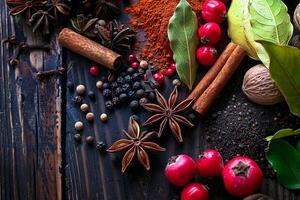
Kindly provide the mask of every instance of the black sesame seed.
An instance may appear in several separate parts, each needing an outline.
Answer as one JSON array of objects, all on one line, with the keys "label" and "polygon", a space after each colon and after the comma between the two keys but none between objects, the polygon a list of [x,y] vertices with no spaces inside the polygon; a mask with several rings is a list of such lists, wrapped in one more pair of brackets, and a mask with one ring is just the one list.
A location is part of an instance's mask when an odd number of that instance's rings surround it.
[{"label": "black sesame seed", "polygon": [[138,101],[134,100],[132,102],[131,100],[130,106],[132,110],[137,110],[139,108],[139,104]]}]

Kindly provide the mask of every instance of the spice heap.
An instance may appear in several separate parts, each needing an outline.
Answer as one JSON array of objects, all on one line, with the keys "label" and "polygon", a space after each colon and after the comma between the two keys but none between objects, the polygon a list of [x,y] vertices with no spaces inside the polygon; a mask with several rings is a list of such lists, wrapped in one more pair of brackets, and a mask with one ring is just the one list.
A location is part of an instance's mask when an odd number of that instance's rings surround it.
[{"label": "spice heap", "polygon": [[[161,0],[158,4],[156,0],[142,0],[135,5],[125,9],[132,16],[131,25],[136,29],[143,29],[147,38],[148,38],[148,42],[143,49],[140,54],[141,58],[152,62],[159,69],[163,72],[169,68],[173,61],[172,58],[172,53],[169,42],[167,34],[167,29],[169,21],[179,1],[180,0]],[[201,9],[203,0],[190,0],[189,2],[196,13],[198,14]]]}]

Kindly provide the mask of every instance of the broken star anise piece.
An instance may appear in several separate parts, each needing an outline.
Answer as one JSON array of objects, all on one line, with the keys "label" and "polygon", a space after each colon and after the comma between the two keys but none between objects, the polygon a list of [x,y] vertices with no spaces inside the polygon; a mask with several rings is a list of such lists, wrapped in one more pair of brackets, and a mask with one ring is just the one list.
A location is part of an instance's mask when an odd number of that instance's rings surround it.
[{"label": "broken star anise piece", "polygon": [[33,27],[33,32],[37,32],[35,31],[39,30],[45,35],[50,33],[50,21],[55,20],[55,17],[51,15],[48,11],[40,10],[33,14],[29,21],[29,22]]},{"label": "broken star anise piece", "polygon": [[107,0],[97,0],[95,3],[95,7],[94,12],[95,16],[101,19],[111,20],[116,18],[121,12],[120,8],[118,7],[113,3]]},{"label": "broken star anise piece", "polygon": [[94,30],[96,22],[98,21],[98,18],[90,18],[86,17],[82,14],[79,14],[75,19],[71,19],[71,23],[74,29],[79,33],[85,35],[89,37],[95,37],[97,35]]},{"label": "broken star anise piece", "polygon": [[68,16],[70,13],[71,8],[66,4],[64,3],[59,0],[52,0],[51,3],[51,9],[49,10],[53,11],[53,14],[56,19],[58,18],[58,13],[60,13],[66,16]]},{"label": "broken star anise piece", "polygon": [[157,132],[141,132],[139,124],[135,121],[133,117],[130,117],[129,122],[128,128],[128,132],[127,133],[124,129],[123,132],[127,137],[129,139],[121,139],[115,142],[107,151],[110,152],[126,151],[126,152],[123,157],[122,162],[122,170],[120,170],[124,173],[133,160],[137,157],[139,161],[144,167],[147,170],[151,169],[150,168],[150,161],[148,156],[147,151],[156,152],[161,152],[165,151],[165,148],[160,147],[159,145],[153,142],[151,142],[152,137],[157,134],[155,133]]},{"label": "broken star anise piece", "polygon": [[131,29],[125,25],[121,23],[116,20],[112,21],[111,21],[106,25],[101,25],[98,22],[95,26],[95,31],[98,35],[102,44],[103,45],[119,53],[123,53],[128,51],[131,50],[132,44],[133,46],[135,36],[135,32]]},{"label": "broken star anise piece", "polygon": [[151,125],[155,123],[160,122],[160,124],[158,136],[160,137],[165,129],[167,122],[173,134],[178,140],[179,142],[183,142],[182,133],[181,129],[180,124],[184,124],[188,126],[193,127],[193,124],[183,116],[179,115],[179,113],[185,110],[193,103],[193,99],[187,99],[183,101],[176,106],[175,105],[178,97],[178,93],[177,86],[175,86],[175,87],[169,98],[168,103],[161,93],[158,92],[158,90],[155,90],[157,102],[157,104],[149,103],[144,104],[143,107],[147,110],[151,112],[156,113],[144,122],[144,126]]},{"label": "broken star anise piece", "polygon": [[8,0],[6,1],[9,8],[9,14],[15,16],[24,13],[26,13],[26,17],[28,20],[31,16],[33,11],[35,11],[43,6],[47,3],[47,0]]}]

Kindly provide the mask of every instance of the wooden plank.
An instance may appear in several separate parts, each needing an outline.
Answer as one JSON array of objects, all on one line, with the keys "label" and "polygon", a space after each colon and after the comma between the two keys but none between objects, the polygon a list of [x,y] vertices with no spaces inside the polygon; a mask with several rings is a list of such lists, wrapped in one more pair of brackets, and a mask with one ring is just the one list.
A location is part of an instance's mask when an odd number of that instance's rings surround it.
[{"label": "wooden plank", "polygon": [[[36,77],[36,72],[51,69],[56,69],[60,63],[59,50],[56,44],[54,46],[55,51],[51,52],[51,56],[38,50],[27,55],[22,55],[20,65],[14,69],[8,66],[7,62],[8,58],[12,55],[12,51],[7,48],[7,45],[1,47],[1,86],[0,90],[1,100],[1,111],[0,160],[1,169],[0,174],[1,185],[0,192],[0,199],[61,199],[61,176],[59,172],[59,168],[61,164],[61,148],[60,144],[61,134],[61,102],[60,77],[55,76],[43,81],[38,81]],[[41,37],[36,35],[31,34],[31,30],[21,25],[15,24],[13,19],[9,16],[7,7],[4,0],[0,2],[1,18],[1,28],[0,33],[2,39],[16,33],[18,40],[23,41],[26,37],[26,41],[31,44],[37,44],[42,41]]]}]

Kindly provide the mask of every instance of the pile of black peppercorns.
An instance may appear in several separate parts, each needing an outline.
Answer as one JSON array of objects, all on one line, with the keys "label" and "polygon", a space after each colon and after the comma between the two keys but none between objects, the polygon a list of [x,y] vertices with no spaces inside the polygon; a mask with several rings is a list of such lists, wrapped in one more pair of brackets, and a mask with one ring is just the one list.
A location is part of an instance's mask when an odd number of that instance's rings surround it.
[{"label": "pile of black peppercorns", "polygon": [[102,87],[98,87],[102,92],[105,99],[105,106],[108,110],[112,110],[118,107],[129,103],[130,107],[133,111],[138,110],[139,107],[145,103],[154,99],[155,99],[155,94],[153,90],[144,80],[145,70],[140,68],[136,69],[129,67],[123,66],[122,70],[116,74],[103,77],[101,84],[97,83]]}]

